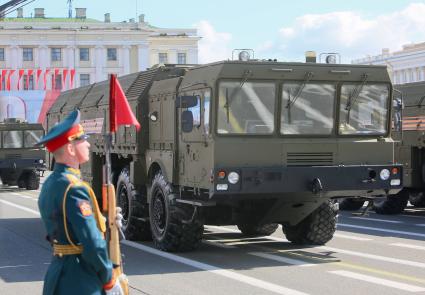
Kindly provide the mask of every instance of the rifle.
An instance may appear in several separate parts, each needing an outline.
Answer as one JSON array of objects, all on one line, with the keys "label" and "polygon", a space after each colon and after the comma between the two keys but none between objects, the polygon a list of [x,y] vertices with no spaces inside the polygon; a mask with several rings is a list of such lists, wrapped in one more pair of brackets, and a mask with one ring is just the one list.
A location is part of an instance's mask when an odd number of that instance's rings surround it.
[{"label": "rifle", "polygon": [[120,233],[124,236],[119,225],[116,222],[117,212],[115,190],[111,180],[111,166],[110,149],[112,137],[111,133],[105,134],[106,150],[106,160],[102,188],[102,195],[103,211],[108,213],[108,227],[109,231],[108,240],[109,257],[114,267],[113,269],[114,275],[119,281],[125,295],[129,295],[129,283],[127,278],[124,274],[121,255],[119,235]]}]

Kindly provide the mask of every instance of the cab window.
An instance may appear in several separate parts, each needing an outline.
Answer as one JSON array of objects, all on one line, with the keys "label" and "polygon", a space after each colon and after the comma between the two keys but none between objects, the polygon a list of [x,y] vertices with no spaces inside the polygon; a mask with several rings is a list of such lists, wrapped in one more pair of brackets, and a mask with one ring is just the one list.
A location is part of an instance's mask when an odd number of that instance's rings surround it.
[{"label": "cab window", "polygon": [[29,147],[34,147],[35,144],[40,140],[44,133],[43,130],[26,130],[28,131],[24,131],[24,147],[31,148]]},{"label": "cab window", "polygon": [[196,95],[197,104],[193,107],[186,109],[192,112],[193,116],[193,126],[195,127],[199,127],[201,124],[201,100],[199,95]]},{"label": "cab window", "polygon": [[23,137],[23,132],[21,131],[15,131],[11,130],[13,131],[3,131],[2,135],[3,147],[4,148],[22,148],[23,144],[23,140],[22,135]]}]

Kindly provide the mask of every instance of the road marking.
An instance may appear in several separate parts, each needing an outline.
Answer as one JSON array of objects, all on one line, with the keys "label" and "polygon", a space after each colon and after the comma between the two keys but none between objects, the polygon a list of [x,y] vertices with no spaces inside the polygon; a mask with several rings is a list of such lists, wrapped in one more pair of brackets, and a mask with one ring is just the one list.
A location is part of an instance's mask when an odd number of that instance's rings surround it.
[{"label": "road marking", "polygon": [[18,205],[4,200],[0,200],[0,202],[13,207],[23,210],[30,213],[34,214],[38,216],[40,216],[40,213],[38,211],[30,209],[29,208]]},{"label": "road marking", "polygon": [[32,265],[15,265],[13,266],[0,266],[0,269],[13,268],[28,267],[34,266]]},{"label": "road marking", "polygon": [[360,226],[356,225],[350,224],[339,223],[337,226],[353,228],[370,230],[372,231],[376,231],[389,233],[405,235],[406,236],[410,236],[425,237],[425,234],[417,233],[413,232],[401,231],[385,229],[373,227]]},{"label": "road marking", "polygon": [[415,226],[425,227],[425,224],[415,224]]},{"label": "road marking", "polygon": [[350,216],[352,217],[348,217],[352,219],[357,219],[364,220],[373,221],[389,223],[400,224],[405,223],[401,221],[388,220],[382,219],[370,218],[364,217],[360,217]]},{"label": "road marking", "polygon": [[32,199],[30,196],[24,195],[17,193],[9,193],[12,195],[27,199]]},{"label": "road marking", "polygon": [[371,241],[374,239],[359,237],[355,236],[347,235],[336,233],[334,233],[334,237],[342,238],[347,239],[362,241]]},{"label": "road marking", "polygon": [[173,254],[165,252],[140,244],[126,240],[121,242],[123,244],[149,253],[155,255],[183,264],[188,265],[195,268],[200,269],[228,278],[253,286],[269,291],[279,294],[296,295],[306,295],[307,293],[302,292],[271,283],[251,277],[226,270],[220,268],[212,265],[203,263],[198,261],[186,258]]},{"label": "road marking", "polygon": [[425,247],[423,246],[414,245],[410,244],[400,243],[391,243],[393,244],[388,244],[394,246],[407,248],[421,250],[425,250]]},{"label": "road marking", "polygon": [[399,259],[395,258],[376,255],[353,251],[336,248],[325,246],[320,246],[319,249],[322,249],[326,251],[330,251],[349,255],[367,258],[382,261],[399,264],[411,266],[421,268],[425,268],[425,263],[418,262],[414,261]]},{"label": "road marking", "polygon": [[288,264],[293,265],[301,266],[303,267],[307,267],[316,266],[317,264],[308,263],[308,262],[301,260],[284,257],[276,255],[269,254],[261,252],[248,252],[248,254],[256,256],[263,258],[272,260]]},{"label": "road marking", "polygon": [[217,226],[213,226],[207,225],[209,226],[205,226],[205,228],[210,229],[220,230],[228,232],[237,233],[241,233],[241,231],[237,230],[224,227]]},{"label": "road marking", "polygon": [[403,283],[396,282],[389,280],[379,278],[361,274],[353,272],[341,270],[337,270],[339,271],[329,271],[329,274],[330,273],[350,278],[368,282],[388,287],[390,287],[398,289],[409,292],[420,292],[425,291],[425,288],[420,287]]}]

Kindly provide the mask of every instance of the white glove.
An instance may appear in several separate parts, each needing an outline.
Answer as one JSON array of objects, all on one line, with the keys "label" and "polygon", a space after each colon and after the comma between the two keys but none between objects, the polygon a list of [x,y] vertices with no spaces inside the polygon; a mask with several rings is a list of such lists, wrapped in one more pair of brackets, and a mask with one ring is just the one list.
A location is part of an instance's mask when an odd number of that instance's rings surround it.
[{"label": "white glove", "polygon": [[114,285],[111,289],[107,290],[105,290],[106,295],[124,295],[124,293],[120,284],[120,280],[117,278]]},{"label": "white glove", "polygon": [[121,229],[122,227],[122,225],[123,215],[121,214],[122,210],[120,207],[116,207],[116,217],[115,222],[118,228]]}]

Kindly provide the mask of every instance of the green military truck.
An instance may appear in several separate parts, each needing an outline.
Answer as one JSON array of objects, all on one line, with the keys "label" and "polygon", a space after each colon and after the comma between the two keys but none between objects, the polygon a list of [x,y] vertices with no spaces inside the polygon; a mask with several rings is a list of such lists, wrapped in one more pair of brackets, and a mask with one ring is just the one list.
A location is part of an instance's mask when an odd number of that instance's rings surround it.
[{"label": "green military truck", "polygon": [[0,125],[0,177],[2,184],[12,186],[16,185],[20,188],[25,188],[28,190],[38,190],[40,183],[40,174],[46,169],[45,162],[45,150],[42,148],[37,148],[33,145],[44,135],[44,130],[42,125],[37,123],[28,123],[22,120],[14,118],[6,118]]},{"label": "green military truck", "polygon": [[407,83],[397,86],[399,102],[403,101],[403,107],[401,111],[401,116],[396,116],[394,138],[398,140],[396,147],[396,157],[400,163],[404,164],[404,172],[403,176],[404,182],[404,188],[399,194],[405,201],[409,200],[412,205],[420,207],[425,205],[425,148],[425,82]]},{"label": "green military truck", "polygon": [[[297,244],[324,244],[332,238],[336,228],[338,206],[332,198],[358,196],[373,197],[377,195],[396,194],[402,187],[402,167],[394,162],[394,143],[390,136],[392,86],[385,67],[376,66],[338,65],[311,63],[287,63],[249,60],[245,61],[226,61],[190,67],[166,65],[118,78],[131,106],[142,127],[138,133],[133,126],[122,126],[114,137],[112,145],[112,169],[118,205],[123,208],[125,234],[127,238],[137,240],[152,239],[158,248],[167,251],[183,251],[195,249],[200,243],[205,225],[237,225],[244,235],[268,235],[274,232],[280,223],[287,240]],[[105,140],[99,130],[108,126],[109,91],[108,80],[62,93],[47,115],[48,129],[76,108],[81,109],[83,124],[87,130],[94,133],[90,140],[92,148],[91,162],[81,168],[83,177],[91,183],[99,195],[101,190],[102,167],[105,162]]]}]

